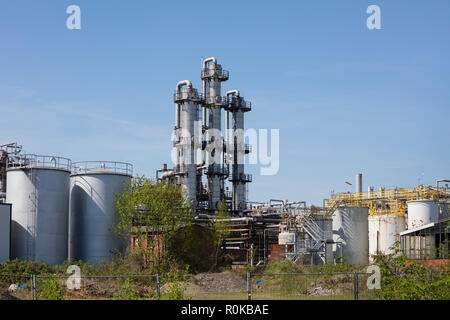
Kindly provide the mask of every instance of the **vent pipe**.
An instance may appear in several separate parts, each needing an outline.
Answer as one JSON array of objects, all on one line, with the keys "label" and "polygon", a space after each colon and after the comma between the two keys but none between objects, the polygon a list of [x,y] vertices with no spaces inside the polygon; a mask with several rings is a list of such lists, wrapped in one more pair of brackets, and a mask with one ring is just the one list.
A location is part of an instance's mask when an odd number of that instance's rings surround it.
[{"label": "vent pipe", "polygon": [[363,174],[359,173],[357,174],[356,175],[356,188],[355,192],[357,193],[361,193],[362,191],[362,175]]}]

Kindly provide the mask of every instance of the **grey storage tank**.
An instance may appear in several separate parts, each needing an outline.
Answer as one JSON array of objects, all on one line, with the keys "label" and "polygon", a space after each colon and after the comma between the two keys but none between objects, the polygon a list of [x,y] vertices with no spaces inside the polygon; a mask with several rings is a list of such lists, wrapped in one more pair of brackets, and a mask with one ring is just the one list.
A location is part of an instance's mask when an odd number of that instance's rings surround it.
[{"label": "grey storage tank", "polygon": [[6,202],[12,204],[11,255],[13,259],[42,261],[52,265],[60,264],[68,258],[68,215],[69,193],[69,180],[71,161],[65,158],[51,156],[21,155],[16,161],[8,164],[7,173],[7,191]]},{"label": "grey storage tank", "polygon": [[332,224],[333,228],[333,239],[336,244],[334,246],[334,253],[335,258],[343,256],[346,263],[360,265],[368,263],[369,246],[368,229],[368,208],[360,207],[338,207],[333,214],[333,220]]},{"label": "grey storage tank", "polygon": [[10,256],[11,234],[11,204],[0,203],[0,263],[5,261],[10,260]]},{"label": "grey storage tank", "polygon": [[112,229],[117,220],[117,211],[115,205],[115,196],[122,193],[126,184],[132,176],[132,165],[127,163],[104,161],[75,162],[72,167],[72,173],[70,177],[70,202],[69,225],[69,260],[74,261],[81,260],[85,262],[98,263],[104,260],[112,260],[116,251],[123,252],[127,244],[127,240],[116,235]]}]

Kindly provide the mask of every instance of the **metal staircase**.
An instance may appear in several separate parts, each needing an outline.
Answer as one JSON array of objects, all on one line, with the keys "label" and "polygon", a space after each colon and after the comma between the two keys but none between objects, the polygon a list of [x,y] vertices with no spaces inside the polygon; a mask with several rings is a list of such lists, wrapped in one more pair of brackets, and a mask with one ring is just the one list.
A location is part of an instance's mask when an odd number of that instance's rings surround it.
[{"label": "metal staircase", "polygon": [[315,221],[308,216],[306,216],[306,215],[302,217],[302,225],[304,230],[311,238],[311,246],[308,250],[315,252],[320,251],[321,247],[322,247],[326,240],[324,230],[319,227]]}]

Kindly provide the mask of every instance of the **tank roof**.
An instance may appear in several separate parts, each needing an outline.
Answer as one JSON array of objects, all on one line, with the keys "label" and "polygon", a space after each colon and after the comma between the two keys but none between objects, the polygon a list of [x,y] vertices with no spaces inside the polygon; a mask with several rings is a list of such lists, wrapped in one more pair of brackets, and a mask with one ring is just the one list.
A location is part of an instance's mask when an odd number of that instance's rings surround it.
[{"label": "tank roof", "polygon": [[109,161],[85,161],[81,162],[74,162],[72,165],[72,175],[89,174],[110,174],[117,175],[132,176],[133,172],[133,166],[129,163]]}]

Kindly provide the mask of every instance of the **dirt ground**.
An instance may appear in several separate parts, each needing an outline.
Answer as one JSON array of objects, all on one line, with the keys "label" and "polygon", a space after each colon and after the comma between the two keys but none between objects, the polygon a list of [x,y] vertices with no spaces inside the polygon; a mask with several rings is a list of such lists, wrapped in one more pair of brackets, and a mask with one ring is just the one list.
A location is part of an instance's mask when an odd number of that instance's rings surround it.
[{"label": "dirt ground", "polygon": [[216,273],[203,273],[195,275],[193,278],[188,280],[186,284],[186,289],[185,294],[188,296],[194,296],[208,294],[221,293],[226,292],[230,293],[245,292],[246,290],[246,280],[240,275],[236,273],[227,271],[228,272]]}]

